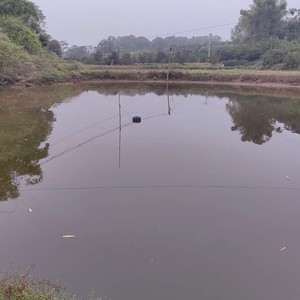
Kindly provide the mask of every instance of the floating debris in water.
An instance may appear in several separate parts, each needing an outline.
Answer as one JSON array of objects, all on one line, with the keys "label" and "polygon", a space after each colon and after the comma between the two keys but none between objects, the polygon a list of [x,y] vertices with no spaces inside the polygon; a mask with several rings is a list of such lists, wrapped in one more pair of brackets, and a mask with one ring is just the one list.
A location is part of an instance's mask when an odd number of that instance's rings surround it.
[{"label": "floating debris in water", "polygon": [[66,238],[74,238],[77,236],[73,235],[64,235],[61,237]]},{"label": "floating debris in water", "polygon": [[32,213],[34,211],[30,208],[29,207],[29,212]]},{"label": "floating debris in water", "polygon": [[149,261],[152,263],[154,263],[154,259],[153,258]]},{"label": "floating debris in water", "polygon": [[279,250],[282,251],[283,251],[287,249],[287,247],[284,247]]},{"label": "floating debris in water", "polygon": [[288,176],[286,176],[286,180],[290,180],[290,177]]}]

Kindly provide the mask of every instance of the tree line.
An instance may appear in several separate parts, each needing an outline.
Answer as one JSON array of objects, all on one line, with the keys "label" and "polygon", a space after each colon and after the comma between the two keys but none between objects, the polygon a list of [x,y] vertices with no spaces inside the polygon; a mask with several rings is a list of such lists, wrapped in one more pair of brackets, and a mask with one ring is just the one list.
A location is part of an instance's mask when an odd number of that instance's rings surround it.
[{"label": "tree line", "polygon": [[241,10],[237,25],[232,29],[232,41],[222,41],[220,37],[216,35],[192,37],[193,38],[170,36],[165,38],[157,37],[151,41],[145,37],[135,37],[134,35],[119,37],[112,36],[100,41],[96,47],[80,46],[75,45],[67,49],[63,56],[68,59],[76,59],[88,64],[121,64],[126,65],[138,63],[165,63],[170,60],[175,63],[187,63],[202,62],[221,63],[228,67],[245,66],[252,66],[260,68],[294,69],[300,67],[300,10],[295,8],[289,9],[286,0],[253,0],[253,4],[247,9]]},{"label": "tree line", "polygon": [[96,47],[84,46],[76,46],[68,47],[67,42],[59,42],[51,37],[45,30],[45,17],[40,9],[33,3],[27,0],[0,0],[0,66],[7,64],[7,57],[9,53],[16,53],[15,45],[30,54],[37,54],[47,50],[67,59],[78,60],[84,63],[102,65],[120,64],[124,65],[154,63],[166,63],[170,61],[174,63],[192,63],[199,62],[220,63],[227,67],[244,67],[290,69],[300,68],[300,10],[296,8],[289,9],[286,0],[254,0],[250,8],[241,10],[237,25],[232,29],[232,41],[222,41],[218,35],[198,36],[192,38],[171,36],[163,38],[159,37],[152,40],[144,36],[137,37],[133,35],[118,37],[111,36],[100,41]]},{"label": "tree line", "polygon": [[186,37],[179,37],[171,36],[163,38],[162,37],[158,37],[152,40],[152,41],[143,36],[137,37],[133,35],[118,37],[111,36],[106,39],[101,40],[96,47],[80,46],[75,45],[68,49],[64,53],[64,58],[77,59],[86,63],[97,64],[125,64],[125,65],[137,63],[163,63],[168,62],[170,53],[171,51],[173,59],[177,62],[184,62],[188,60],[190,62],[195,62],[199,60],[199,56],[195,55],[195,51],[203,47],[202,56],[202,60],[206,60],[207,56],[207,50],[206,50],[209,43],[217,45],[221,43],[221,37],[217,36],[198,36],[190,38]]}]

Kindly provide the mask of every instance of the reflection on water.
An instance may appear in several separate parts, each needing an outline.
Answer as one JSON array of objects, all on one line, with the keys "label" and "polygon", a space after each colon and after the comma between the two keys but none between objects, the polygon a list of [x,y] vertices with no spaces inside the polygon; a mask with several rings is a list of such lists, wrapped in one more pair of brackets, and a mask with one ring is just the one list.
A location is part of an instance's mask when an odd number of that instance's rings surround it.
[{"label": "reflection on water", "polygon": [[[38,276],[60,280],[70,291],[84,297],[93,290],[104,299],[128,300],[137,299],[195,299],[266,300],[299,300],[300,261],[299,256],[300,207],[299,200],[300,172],[299,158],[300,132],[300,99],[296,94],[289,97],[261,95],[256,91],[247,90],[243,93],[190,85],[120,84],[75,85],[0,92],[0,200],[9,200],[0,202],[0,270],[23,270],[34,263]],[[132,117],[137,115],[142,117],[141,124],[132,124]],[[1,214],[10,209],[13,204],[15,208],[11,214]],[[63,239],[63,235],[75,235],[74,239]]]},{"label": "reflection on water", "polygon": [[282,128],[277,123],[284,123],[284,129],[300,134],[300,102],[288,99],[279,99],[259,96],[247,97],[241,95],[239,96],[235,96],[229,97],[229,101],[227,105],[227,112],[231,115],[233,123],[232,130],[234,131],[238,130],[242,136],[241,141],[248,141],[260,145],[270,140],[274,131],[278,132],[282,132]]},{"label": "reflection on water", "polygon": [[[0,200],[6,200],[10,198],[18,198],[19,192],[20,180],[29,185],[33,185],[42,181],[43,177],[40,160],[47,157],[49,153],[49,144],[45,142],[51,133],[53,124],[55,120],[51,106],[70,97],[83,93],[86,89],[106,96],[121,95],[133,97],[146,95],[152,93],[158,96],[167,95],[167,114],[171,115],[170,97],[181,95],[187,98],[192,95],[204,96],[206,100],[214,95],[221,98],[229,98],[225,108],[230,115],[233,123],[230,130],[240,132],[242,142],[246,141],[261,145],[267,142],[271,139],[274,132],[282,132],[283,128],[277,123],[282,123],[285,130],[300,134],[300,100],[256,95],[232,94],[216,91],[209,91],[189,86],[173,85],[169,86],[161,85],[145,85],[103,84],[99,86],[68,86],[52,88],[36,89],[26,91],[16,91],[2,92],[0,104],[0,124],[1,128],[0,137],[1,142],[0,151],[0,169],[1,175]],[[58,154],[59,156],[86,144],[82,142]],[[119,126],[120,134],[123,126]],[[79,134],[80,130],[72,134]],[[121,110],[119,113],[121,119]]]},{"label": "reflection on water", "polygon": [[42,159],[48,157],[49,144],[42,145],[51,133],[53,123],[55,120],[54,115],[50,108],[55,104],[71,95],[76,95],[77,91],[71,90],[67,88],[65,91],[48,89],[46,88],[42,91],[7,91],[1,93],[0,104],[0,184],[0,201],[19,197],[19,187],[22,181],[29,185],[33,185],[42,181],[43,175],[39,162]]}]

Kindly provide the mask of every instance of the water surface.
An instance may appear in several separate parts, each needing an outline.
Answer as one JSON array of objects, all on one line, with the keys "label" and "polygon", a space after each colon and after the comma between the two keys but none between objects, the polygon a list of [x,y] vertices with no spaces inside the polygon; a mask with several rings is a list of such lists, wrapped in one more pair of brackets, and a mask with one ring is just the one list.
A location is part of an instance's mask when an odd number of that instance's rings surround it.
[{"label": "water surface", "polygon": [[[300,97],[267,96],[256,92],[240,93],[216,90],[193,86],[181,86],[104,84],[106,85],[68,86],[0,92],[0,200],[0,268],[2,272],[23,271],[34,265],[34,275],[61,281],[70,292],[86,298],[89,292],[93,291],[104,299],[120,300],[145,299],[195,299],[266,300],[299,299],[300,257],[300,159]],[[143,117],[141,124],[133,124],[131,118],[136,115]],[[75,235],[71,240],[62,235]]]}]

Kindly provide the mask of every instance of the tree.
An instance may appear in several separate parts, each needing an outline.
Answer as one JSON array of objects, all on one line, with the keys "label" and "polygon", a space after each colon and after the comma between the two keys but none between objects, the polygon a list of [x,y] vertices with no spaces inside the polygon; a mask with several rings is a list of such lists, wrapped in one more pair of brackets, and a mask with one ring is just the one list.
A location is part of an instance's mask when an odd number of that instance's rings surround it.
[{"label": "tree", "polygon": [[99,43],[97,48],[103,53],[111,53],[115,51],[118,52],[118,42],[117,38],[111,36],[106,39],[103,40]]},{"label": "tree", "polygon": [[64,41],[60,41],[60,45],[63,53],[65,53],[69,48],[69,46],[68,42]]},{"label": "tree", "polygon": [[48,50],[54,53],[60,57],[61,57],[63,52],[62,53],[62,49],[60,43],[60,42],[54,39],[52,40],[48,43]]},{"label": "tree", "polygon": [[73,45],[72,47],[67,50],[64,54],[64,57],[71,59],[82,60],[89,58],[90,55],[88,51],[86,46],[81,46]]},{"label": "tree", "polygon": [[41,10],[33,3],[29,1],[25,0],[0,0],[0,17],[7,16],[11,16],[21,18],[24,23],[37,33],[41,33],[45,17]]},{"label": "tree", "polygon": [[132,57],[130,53],[125,53],[123,54],[122,54],[121,58],[120,63],[126,65],[130,65],[132,62]]},{"label": "tree", "polygon": [[287,4],[286,0],[253,0],[253,5],[247,10],[241,10],[240,15],[241,15],[238,23],[232,32],[232,40],[240,42],[257,42],[266,39],[270,37],[277,37],[282,38],[282,25],[284,16],[286,16],[287,12]]},{"label": "tree", "polygon": [[107,64],[114,65],[120,64],[119,63],[119,53],[118,53],[115,51],[113,51],[109,56],[107,60]]},{"label": "tree", "polygon": [[96,64],[102,64],[103,62],[103,55],[101,51],[99,50],[101,49],[96,48],[92,54],[92,62]]},{"label": "tree", "polygon": [[154,62],[157,63],[167,63],[169,61],[169,57],[168,54],[162,51],[158,51],[156,54],[155,59],[154,57]]},{"label": "tree", "polygon": [[18,45],[22,47],[28,52],[32,54],[38,54],[42,49],[41,43],[37,34],[28,28],[20,19],[15,17],[9,16],[10,17],[0,18],[0,27],[3,32],[7,34],[11,41]]}]

